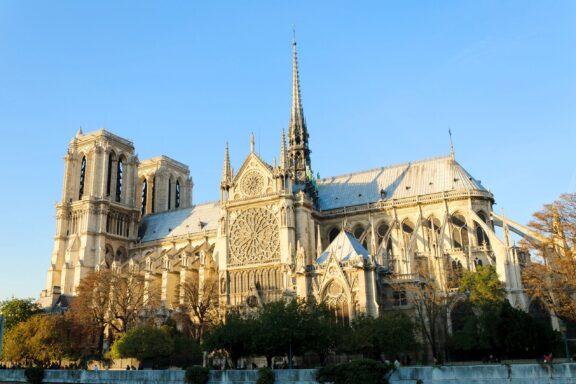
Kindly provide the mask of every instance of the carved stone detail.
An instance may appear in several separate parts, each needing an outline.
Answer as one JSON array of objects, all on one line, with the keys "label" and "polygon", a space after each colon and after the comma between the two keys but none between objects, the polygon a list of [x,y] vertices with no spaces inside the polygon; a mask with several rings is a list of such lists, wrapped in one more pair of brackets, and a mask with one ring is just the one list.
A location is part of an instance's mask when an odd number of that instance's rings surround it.
[{"label": "carved stone detail", "polygon": [[249,197],[256,196],[262,193],[264,186],[264,178],[259,172],[255,171],[251,171],[242,177],[242,179],[240,183],[242,192],[245,196]]},{"label": "carved stone detail", "polygon": [[279,258],[279,226],[278,221],[273,213],[264,208],[252,208],[239,213],[232,223],[230,230],[231,235],[230,240],[231,259],[230,264],[247,264],[271,261]]}]

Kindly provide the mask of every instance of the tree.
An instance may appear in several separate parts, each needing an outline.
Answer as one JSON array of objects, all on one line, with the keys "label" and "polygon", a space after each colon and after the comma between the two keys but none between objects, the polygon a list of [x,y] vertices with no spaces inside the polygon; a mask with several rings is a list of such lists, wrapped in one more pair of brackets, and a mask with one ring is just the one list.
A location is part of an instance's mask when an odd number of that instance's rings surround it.
[{"label": "tree", "polygon": [[534,320],[531,316],[521,310],[512,307],[505,297],[505,292],[495,270],[492,266],[481,267],[475,272],[469,271],[465,273],[461,281],[460,292],[467,293],[467,300],[458,304],[452,314],[452,327],[453,333],[450,339],[450,346],[453,352],[453,356],[457,356],[461,359],[480,359],[490,354],[512,358],[534,358],[546,351],[551,351],[556,348],[559,340],[558,335],[552,331],[550,324],[544,324]]},{"label": "tree", "polygon": [[212,329],[207,332],[204,339],[203,346],[205,350],[210,351],[225,350],[233,363],[235,368],[238,364],[238,360],[242,357],[249,355],[253,350],[253,335],[256,335],[259,331],[256,327],[256,321],[251,318],[243,318],[238,312],[230,311],[227,314],[224,322],[217,325]]},{"label": "tree", "polygon": [[201,282],[197,279],[191,282],[187,282],[181,285],[184,301],[183,307],[189,314],[192,325],[192,335],[197,342],[201,342],[204,334],[206,330],[214,326],[218,320],[218,312],[219,286],[216,274],[211,274]]},{"label": "tree", "polygon": [[465,271],[460,282],[459,292],[463,294],[467,294],[467,298],[472,304],[481,306],[486,304],[501,303],[506,300],[504,287],[502,283],[499,279],[496,270],[493,266],[487,265],[489,266],[478,266],[476,271]]},{"label": "tree", "polygon": [[541,241],[533,241],[527,244],[541,256],[542,263],[532,262],[523,271],[522,276],[524,285],[530,296],[540,299],[546,306],[550,310],[563,319],[574,322],[576,318],[576,193],[561,195],[559,199],[551,204],[544,205],[542,210],[534,213],[533,219],[528,225],[540,234]]},{"label": "tree", "polygon": [[77,290],[77,295],[72,302],[70,310],[72,316],[76,322],[87,324],[91,327],[90,333],[97,335],[97,351],[101,354],[103,350],[104,339],[107,329],[111,332],[124,333],[135,324],[138,318],[144,310],[153,308],[158,305],[157,296],[154,292],[146,291],[143,276],[133,273],[122,273],[109,270],[100,270],[89,275],[82,280]]},{"label": "tree", "polygon": [[7,361],[22,363],[33,362],[37,365],[46,365],[52,361],[60,361],[66,357],[75,357],[73,348],[71,347],[70,334],[70,324],[64,315],[57,314],[52,315],[37,315],[17,324],[6,333],[3,348],[3,359]]},{"label": "tree", "polygon": [[14,299],[7,300],[0,302],[0,314],[4,316],[5,320],[5,330],[8,331],[19,323],[26,321],[33,316],[42,312],[42,310],[37,303],[36,305],[33,298],[23,299],[12,298]]},{"label": "tree", "polygon": [[457,298],[453,295],[450,295],[439,288],[433,279],[428,279],[417,283],[405,283],[400,285],[400,289],[406,292],[408,298],[413,306],[415,313],[415,325],[421,333],[424,340],[429,346],[435,358],[440,359],[446,355],[446,346],[445,342],[448,335],[448,313],[449,309]]},{"label": "tree", "polygon": [[416,342],[414,334],[415,329],[412,321],[404,312],[389,312],[381,314],[378,318],[367,317],[363,316],[356,319],[352,322],[352,331],[348,333],[346,348],[348,352],[365,354],[364,356],[379,360],[382,352],[388,360],[392,360],[397,355],[401,353],[406,353],[414,350],[416,346]]},{"label": "tree", "polygon": [[174,343],[168,329],[164,327],[159,328],[147,325],[145,326],[138,326],[131,329],[115,341],[111,349],[112,356],[122,358],[136,358],[140,360],[156,360],[160,358],[167,358],[174,352]]}]

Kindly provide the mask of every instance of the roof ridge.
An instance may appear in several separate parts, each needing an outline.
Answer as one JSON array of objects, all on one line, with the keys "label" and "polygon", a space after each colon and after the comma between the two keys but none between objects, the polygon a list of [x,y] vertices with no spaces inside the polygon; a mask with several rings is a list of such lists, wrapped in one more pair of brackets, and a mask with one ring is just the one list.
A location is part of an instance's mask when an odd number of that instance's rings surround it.
[{"label": "roof ridge", "polygon": [[[445,155],[441,156],[437,156],[423,159],[419,160],[393,164],[385,166],[372,168],[370,169],[353,172],[322,178],[319,180],[320,182],[341,177],[351,176],[356,175],[363,173],[378,171],[382,171],[382,170],[394,168],[402,166],[408,166],[416,164],[419,164],[436,160],[445,159],[451,159],[450,155]],[[454,160],[459,166],[460,164]]]}]

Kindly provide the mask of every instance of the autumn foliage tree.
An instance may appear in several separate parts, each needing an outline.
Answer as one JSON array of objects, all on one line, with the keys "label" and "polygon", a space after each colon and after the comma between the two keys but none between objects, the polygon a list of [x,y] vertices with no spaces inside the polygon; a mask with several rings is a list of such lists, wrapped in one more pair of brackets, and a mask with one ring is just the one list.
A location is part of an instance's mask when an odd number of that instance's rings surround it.
[{"label": "autumn foliage tree", "polygon": [[534,213],[533,219],[528,225],[540,234],[544,241],[530,243],[529,245],[541,258],[541,262],[530,263],[524,270],[522,276],[524,285],[530,296],[540,299],[548,308],[561,318],[572,322],[576,321],[576,194],[562,194],[558,200],[550,204],[545,205],[542,210]]}]

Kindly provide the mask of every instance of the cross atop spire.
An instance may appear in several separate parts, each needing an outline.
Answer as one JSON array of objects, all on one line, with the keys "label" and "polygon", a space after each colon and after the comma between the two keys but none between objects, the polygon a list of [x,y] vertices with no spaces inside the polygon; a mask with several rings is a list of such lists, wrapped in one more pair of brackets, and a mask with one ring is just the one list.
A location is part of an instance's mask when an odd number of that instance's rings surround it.
[{"label": "cross atop spire", "polygon": [[308,145],[308,133],[301,100],[298,65],[297,54],[297,45],[294,31],[293,44],[293,63],[292,86],[292,102],[290,119],[288,131],[289,151],[289,165],[293,173],[293,176],[296,183],[307,183],[307,169],[310,169],[310,151]]}]

